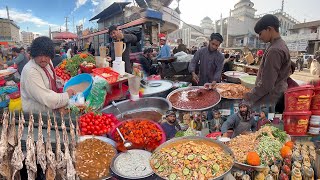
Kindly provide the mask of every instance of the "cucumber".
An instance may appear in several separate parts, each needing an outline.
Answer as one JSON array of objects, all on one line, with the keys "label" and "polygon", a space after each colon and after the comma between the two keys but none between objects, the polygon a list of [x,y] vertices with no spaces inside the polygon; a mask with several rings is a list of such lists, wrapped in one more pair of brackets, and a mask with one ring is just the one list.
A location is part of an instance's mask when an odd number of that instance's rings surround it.
[{"label": "cucumber", "polygon": [[188,160],[192,160],[196,157],[192,154],[190,155],[188,155]]},{"label": "cucumber", "polygon": [[220,169],[219,165],[215,163],[212,167],[212,171],[215,173],[219,171]]},{"label": "cucumber", "polygon": [[183,173],[184,175],[188,175],[190,171],[188,168],[184,168],[183,171]]},{"label": "cucumber", "polygon": [[178,153],[176,151],[172,151],[174,152],[171,152],[171,156],[176,156]]},{"label": "cucumber", "polygon": [[160,167],[160,162],[158,162],[153,166],[157,169]]},{"label": "cucumber", "polygon": [[205,167],[201,167],[200,170],[200,171],[204,176],[207,172],[207,169]]},{"label": "cucumber", "polygon": [[208,157],[204,155],[202,155],[202,159],[206,161],[208,160]]},{"label": "cucumber", "polygon": [[170,173],[169,180],[175,180],[177,178],[176,174],[172,173],[171,175]]},{"label": "cucumber", "polygon": [[158,169],[159,173],[160,172],[164,171],[164,166],[161,165]]}]

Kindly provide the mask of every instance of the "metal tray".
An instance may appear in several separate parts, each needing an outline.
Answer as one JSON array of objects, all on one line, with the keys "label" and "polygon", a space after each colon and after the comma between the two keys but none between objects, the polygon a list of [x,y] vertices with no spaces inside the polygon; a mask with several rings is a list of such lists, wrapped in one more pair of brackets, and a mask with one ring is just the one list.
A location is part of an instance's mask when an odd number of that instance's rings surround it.
[{"label": "metal tray", "polygon": [[[233,151],[232,153],[231,149],[224,144],[218,141],[214,140],[210,138],[201,137],[197,136],[187,136],[189,137],[185,137],[175,138],[165,142],[155,149],[153,153],[160,151],[163,148],[171,144],[172,143],[188,141],[193,140],[198,141],[200,140],[205,141],[209,141],[214,143],[221,147],[225,152],[229,154],[234,158]],[[223,179],[231,170],[233,166],[231,166],[230,169],[220,176],[215,178],[209,180],[216,180]],[[160,177],[157,173],[155,172],[156,175]]]},{"label": "metal tray", "polygon": [[[119,109],[123,115],[132,113],[152,110],[157,111],[160,113],[165,114],[167,110],[171,110],[172,106],[170,102],[163,98],[159,97],[147,97],[145,98],[140,98],[139,100],[135,101],[127,100],[116,103]],[[119,111],[112,105],[110,105],[101,110],[101,112],[114,114],[117,118],[121,118],[121,115]]]},{"label": "metal tray", "polygon": [[[219,90],[219,88],[216,88],[218,93],[220,94],[222,98],[226,99],[235,100],[241,100],[244,98],[227,98],[221,95],[221,94],[219,93],[223,91]],[[222,84],[237,84],[235,83],[217,83],[217,85]],[[239,85],[238,83],[237,85]]]},{"label": "metal tray", "polygon": [[[185,109],[177,107],[176,108],[173,104],[172,107],[178,110],[185,111],[202,111],[212,108],[217,105],[221,101],[221,97],[220,93],[219,93],[216,91],[219,95],[219,100],[214,104],[213,104],[210,106],[204,108],[194,109]],[[204,89],[204,87],[202,86],[193,86],[189,87],[181,88],[175,90],[168,94],[167,99],[170,103],[171,103],[169,99],[170,99],[170,98],[174,93],[187,90],[196,89]]]},{"label": "metal tray", "polygon": [[250,165],[237,162],[235,162],[234,167],[241,170],[248,171],[254,170],[260,172],[264,171],[267,167],[265,166],[252,166]]}]

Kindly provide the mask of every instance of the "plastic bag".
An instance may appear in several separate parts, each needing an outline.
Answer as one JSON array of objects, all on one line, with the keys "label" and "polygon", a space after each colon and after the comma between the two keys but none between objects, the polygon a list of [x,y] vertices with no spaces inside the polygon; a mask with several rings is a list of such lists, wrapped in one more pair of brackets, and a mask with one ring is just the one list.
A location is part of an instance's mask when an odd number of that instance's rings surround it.
[{"label": "plastic bag", "polygon": [[14,99],[10,99],[9,104],[9,110],[10,112],[17,111],[21,111],[22,109],[22,104],[21,97]]},{"label": "plastic bag", "polygon": [[87,98],[87,105],[90,110],[98,110],[102,108],[104,104],[107,92],[110,90],[110,87],[108,83],[104,78],[97,76],[95,76],[91,91]]}]

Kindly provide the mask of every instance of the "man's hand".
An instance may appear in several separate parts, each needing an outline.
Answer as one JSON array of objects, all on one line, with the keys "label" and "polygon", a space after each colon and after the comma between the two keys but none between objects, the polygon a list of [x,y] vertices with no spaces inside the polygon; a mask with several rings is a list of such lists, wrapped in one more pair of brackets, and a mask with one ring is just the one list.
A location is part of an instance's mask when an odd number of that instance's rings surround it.
[{"label": "man's hand", "polygon": [[108,56],[107,55],[106,60],[109,62],[113,61],[112,60],[112,58]]},{"label": "man's hand", "polygon": [[192,79],[197,85],[199,82],[199,77],[194,73],[192,73]]},{"label": "man's hand", "polygon": [[65,115],[69,113],[69,109],[66,109],[66,107],[62,107],[58,109],[58,112],[62,114],[63,115]]},{"label": "man's hand", "polygon": [[68,89],[67,91],[69,98],[75,95],[77,93],[72,89]]},{"label": "man's hand", "polygon": [[205,83],[204,86],[206,89],[210,89],[210,90],[215,88],[216,82],[216,81],[211,82],[213,83]]},{"label": "man's hand", "polygon": [[228,137],[229,138],[227,131],[226,133],[224,133],[223,132],[222,137]]}]

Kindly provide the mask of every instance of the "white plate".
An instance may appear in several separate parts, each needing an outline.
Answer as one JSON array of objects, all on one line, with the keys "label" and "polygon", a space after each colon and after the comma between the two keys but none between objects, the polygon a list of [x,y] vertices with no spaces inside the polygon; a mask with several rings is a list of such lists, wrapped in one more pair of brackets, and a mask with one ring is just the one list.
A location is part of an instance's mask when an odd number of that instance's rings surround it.
[{"label": "white plate", "polygon": [[227,137],[221,137],[217,139],[220,141],[223,142],[229,142],[231,139]]}]

